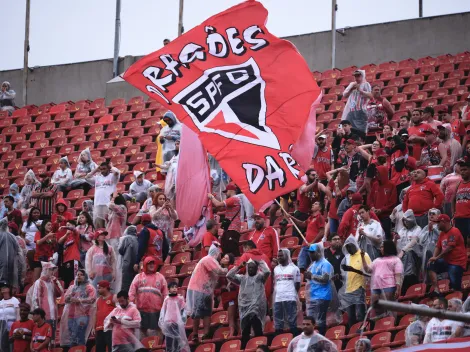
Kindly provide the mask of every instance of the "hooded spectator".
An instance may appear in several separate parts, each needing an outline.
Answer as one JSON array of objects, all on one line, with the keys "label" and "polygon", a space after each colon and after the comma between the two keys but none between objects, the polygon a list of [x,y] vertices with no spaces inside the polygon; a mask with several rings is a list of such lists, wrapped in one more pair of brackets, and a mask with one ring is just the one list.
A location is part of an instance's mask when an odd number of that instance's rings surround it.
[{"label": "hooded spectator", "polygon": [[[423,342],[425,335],[427,323],[429,322],[430,318],[426,316],[422,316],[416,315],[416,319],[406,328],[405,333],[405,339],[407,347],[416,346],[423,344]],[[430,308],[426,305],[422,304],[417,305],[413,304],[412,305],[423,308]]]},{"label": "hooded spectator", "polygon": [[409,180],[408,171],[406,167],[409,158],[407,146],[399,135],[395,135],[390,142],[390,145],[385,147],[385,152],[390,158],[391,177],[390,180],[397,188],[397,195],[400,195],[401,191],[405,188],[409,186]]},{"label": "hooded spectator", "polygon": [[23,187],[20,194],[20,199],[18,202],[18,208],[22,210],[24,215],[28,209],[32,206],[32,201],[31,196],[34,189],[40,185],[40,181],[36,177],[33,170],[28,170],[25,175],[23,183],[24,183]]},{"label": "hooded spectator", "polygon": [[179,156],[180,141],[178,139],[175,143],[175,149],[171,153],[173,155],[170,160],[166,161],[161,165],[156,165],[156,167],[161,169],[162,173],[166,174],[164,192],[167,198],[172,202],[173,206],[175,205],[176,195],[176,178],[178,166]]},{"label": "hooded spectator", "polygon": [[428,261],[433,255],[434,250],[436,246],[440,232],[438,228],[438,218],[441,214],[440,210],[434,208],[429,210],[428,214],[429,222],[427,226],[422,228],[419,234],[418,243],[420,247],[421,257],[421,271],[424,275],[424,282],[429,285],[430,280],[429,275],[427,268]]},{"label": "hooded spectator", "polygon": [[129,189],[129,193],[123,195],[127,202],[133,200],[139,203],[143,203],[147,198],[147,193],[148,189],[152,186],[152,183],[144,178],[145,176],[144,172],[137,170],[133,172],[135,179],[135,181],[131,184]]},{"label": "hooded spectator", "polygon": [[127,205],[124,197],[120,194],[115,192],[111,200],[108,204],[108,210],[106,230],[109,235],[109,244],[114,248],[114,252],[117,253],[118,251],[119,240],[125,230],[127,221]]},{"label": "hooded spectator", "polygon": [[146,200],[135,217],[133,223],[133,225],[137,225],[140,223],[142,215],[148,213],[153,204],[154,197],[155,197],[157,193],[162,192],[162,190],[157,185],[153,185],[147,189],[147,198]]},{"label": "hooded spectator", "polygon": [[80,261],[83,267],[85,266],[85,259],[87,251],[91,248],[93,244],[94,234],[95,230],[94,229],[93,222],[92,218],[89,213],[81,212],[78,217],[77,222],[78,224],[76,228],[80,236]]},{"label": "hooded spectator", "polygon": [[24,258],[22,250],[19,246],[15,236],[8,231],[8,222],[7,218],[0,219],[0,253],[3,253],[0,257],[0,282],[8,282],[15,290],[19,289],[22,280],[20,273],[23,272],[24,261],[22,259]]},{"label": "hooded spectator", "polygon": [[134,269],[134,265],[136,262],[138,254],[139,246],[137,235],[137,229],[134,225],[127,227],[122,237],[121,237],[118,250],[122,258],[122,282],[121,289],[127,291],[128,291],[131,284],[136,274]]},{"label": "hooded spectator", "polygon": [[19,306],[20,302],[17,298],[13,296],[12,286],[8,283],[4,281],[0,281],[0,291],[2,298],[0,301],[0,343],[1,351],[10,351],[9,332],[14,321],[18,320],[19,314]]},{"label": "hooded spectator", "polygon": [[68,205],[64,199],[58,199],[55,205],[55,212],[52,214],[51,221],[53,224],[54,231],[58,232],[57,233],[57,237],[60,238],[65,234],[66,230],[60,230],[59,231],[60,227],[65,227],[68,221],[74,219],[75,217],[68,209]]},{"label": "hooded spectator", "polygon": [[86,194],[90,190],[93,184],[91,180],[87,180],[86,177],[89,173],[93,172],[98,166],[93,160],[91,154],[90,149],[86,147],[80,154],[78,158],[78,163],[74,174],[73,179],[70,183],[70,189],[84,189]]},{"label": "hooded spectator", "polygon": [[116,279],[117,267],[117,256],[113,247],[106,242],[107,231],[97,230],[93,235],[95,241],[92,247],[87,252],[85,262],[85,267],[94,287],[97,287],[98,282],[105,280],[111,283]]},{"label": "hooded spectator", "polygon": [[85,212],[89,214],[92,219],[94,219],[93,208],[94,210],[94,205],[93,200],[85,200],[82,204],[82,212]]},{"label": "hooded spectator", "polygon": [[10,84],[8,81],[4,81],[1,86],[0,95],[0,111],[6,111],[11,115],[15,110],[15,102],[14,100],[16,96],[16,92],[12,89]]},{"label": "hooded spectator", "polygon": [[159,141],[162,145],[163,153],[163,162],[170,161],[175,154],[176,146],[176,142],[180,140],[181,136],[181,132],[182,126],[178,120],[173,112],[167,111],[164,115],[162,119],[167,124],[161,130],[159,136]]},{"label": "hooded spectator", "polygon": [[357,188],[355,186],[351,186],[347,189],[346,194],[346,196],[342,199],[338,207],[337,213],[340,223],[343,217],[345,212],[352,206],[352,195],[357,192]]},{"label": "hooded spectator", "polygon": [[73,179],[72,172],[70,168],[70,164],[66,156],[59,159],[59,168],[54,173],[51,180],[51,183],[56,186],[58,190],[63,192],[67,191],[69,186]]}]

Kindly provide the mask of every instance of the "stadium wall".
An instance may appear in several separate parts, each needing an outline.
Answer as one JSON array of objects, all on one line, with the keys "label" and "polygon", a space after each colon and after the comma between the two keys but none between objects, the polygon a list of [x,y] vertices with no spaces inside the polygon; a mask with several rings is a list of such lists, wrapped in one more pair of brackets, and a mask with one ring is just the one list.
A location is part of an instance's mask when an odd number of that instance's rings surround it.
[{"label": "stadium wall", "polygon": [[[470,12],[456,14],[399,21],[344,29],[344,34],[337,33],[336,66],[341,68],[353,65],[361,66],[365,64],[389,61],[398,61],[408,58],[418,58],[426,56],[435,56],[448,53],[453,54],[470,50]],[[127,99],[141,93],[120,80],[112,80],[112,59],[32,68],[29,77],[28,103],[39,105],[43,103],[106,97],[107,101],[120,97]],[[331,64],[331,33],[326,31],[287,37],[285,38],[295,44],[308,63],[312,71],[323,71],[329,69]],[[22,106],[22,70],[0,71],[0,81],[9,80],[18,95],[16,104]],[[121,72],[141,57],[126,56],[120,59]]]}]

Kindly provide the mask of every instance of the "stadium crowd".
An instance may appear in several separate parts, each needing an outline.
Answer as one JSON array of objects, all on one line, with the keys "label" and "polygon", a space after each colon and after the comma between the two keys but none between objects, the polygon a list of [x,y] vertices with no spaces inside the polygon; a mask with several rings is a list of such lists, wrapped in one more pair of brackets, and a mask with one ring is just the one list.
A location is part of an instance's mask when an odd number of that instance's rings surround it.
[{"label": "stadium crowd", "polygon": [[[289,336],[285,346],[289,352],[340,350],[327,328],[343,323],[355,331],[373,331],[380,319],[397,316],[394,312],[368,308],[379,299],[409,301],[410,289],[424,283],[426,292],[433,293],[427,303],[435,308],[461,312],[470,312],[470,298],[463,303],[462,278],[467,269],[467,244],[470,231],[470,152],[467,148],[470,120],[465,106],[457,119],[450,110],[414,109],[400,119],[398,127],[388,123],[395,111],[389,101],[381,95],[381,88],[367,83],[364,70],[353,72],[355,80],[342,93],[347,99],[341,123],[333,134],[326,129],[318,132],[311,166],[298,190],[285,194],[264,211],[256,212],[246,198],[212,158],[210,165],[214,193],[207,195],[216,215],[205,224],[207,230],[199,246],[181,250],[174,239],[182,234],[177,214],[175,181],[182,126],[170,110],[161,117],[165,124],[157,140],[163,156],[163,163],[156,165],[167,178],[163,187],[146,180],[144,172],[136,171],[128,192],[121,194],[117,190],[121,172],[108,161],[96,164],[89,149],[82,150],[73,172],[67,155],[62,155],[56,172],[37,175],[31,170],[26,173],[23,187],[11,183],[0,210],[0,279],[2,299],[0,303],[0,342],[2,351],[50,351],[53,347],[96,346],[96,351],[128,351],[145,350],[143,340],[156,336],[167,352],[187,351],[214,338],[213,312],[227,311],[228,339],[240,339],[239,349],[251,348],[257,352],[270,350],[266,345],[250,346],[250,339],[264,334],[268,325],[276,335]],[[454,321],[418,317],[406,328],[404,345],[414,345],[470,335],[470,326]],[[84,202],[78,214],[70,210],[66,199],[68,192],[76,189],[94,190],[94,200]],[[186,273],[165,272],[184,251],[193,252],[194,268]],[[371,351],[373,346],[366,334],[355,342],[354,351]],[[8,81],[2,85],[2,107],[14,106],[3,100],[15,98]],[[140,212],[130,221],[127,211],[129,204],[138,204]],[[450,287],[443,287],[437,283],[447,279]]]}]

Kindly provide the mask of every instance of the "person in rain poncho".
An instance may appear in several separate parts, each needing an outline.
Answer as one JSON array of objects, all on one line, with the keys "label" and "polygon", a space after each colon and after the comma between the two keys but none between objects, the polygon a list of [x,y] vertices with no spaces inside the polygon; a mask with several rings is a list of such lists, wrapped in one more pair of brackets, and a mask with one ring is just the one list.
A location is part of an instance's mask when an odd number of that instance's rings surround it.
[{"label": "person in rain poncho", "polygon": [[440,232],[438,228],[438,218],[441,213],[439,209],[433,208],[428,211],[429,224],[425,227],[423,227],[418,237],[418,243],[420,247],[421,272],[424,274],[424,282],[429,284],[430,279],[427,272],[427,265],[428,261],[433,255],[434,251]]},{"label": "person in rain poncho", "polygon": [[113,347],[112,352],[134,352],[143,346],[138,337],[138,329],[141,323],[141,316],[135,305],[131,302],[129,302],[129,294],[125,291],[120,291],[117,295],[118,305],[104,320],[104,331],[108,331],[112,330],[112,345]]},{"label": "person in rain poncho", "polygon": [[123,195],[127,202],[133,199],[139,203],[143,203],[147,198],[147,193],[148,189],[152,186],[152,183],[144,178],[145,176],[144,172],[137,170],[133,172],[135,180],[130,186],[129,193]]},{"label": "person in rain poncho", "polygon": [[39,186],[40,182],[36,177],[33,170],[28,170],[24,177],[24,185],[22,189],[21,188],[20,199],[18,202],[18,208],[22,210],[23,215],[26,215],[26,210],[30,209],[32,198],[31,200],[31,195],[35,187]]},{"label": "person in rain poncho", "polygon": [[161,192],[155,194],[153,202],[148,212],[154,225],[163,232],[167,239],[171,241],[175,221],[178,217],[177,213],[171,203],[167,198],[165,194]]},{"label": "person in rain poncho", "polygon": [[[462,328],[462,331],[459,331],[459,332],[458,336],[463,337],[469,337],[470,335],[470,323],[465,323]],[[467,314],[465,315],[470,315],[470,296],[468,296],[462,306],[462,313]]]},{"label": "person in rain poncho", "polygon": [[372,346],[371,341],[367,338],[361,338],[357,340],[355,344],[355,352],[371,352],[372,350]]},{"label": "person in rain poncho", "polygon": [[93,244],[94,232],[93,220],[89,213],[85,212],[81,212],[78,217],[77,221],[78,225],[77,225],[76,229],[80,236],[80,261],[83,267],[85,266],[86,254]]},{"label": "person in rain poncho", "polygon": [[127,228],[124,233],[120,240],[118,251],[122,258],[122,265],[120,269],[122,269],[122,279],[121,290],[128,291],[133,280],[136,274],[134,267],[138,253],[139,246],[137,236],[137,228],[132,225]]},{"label": "person in rain poncho", "polygon": [[404,214],[402,221],[403,221],[404,226],[395,237],[398,253],[398,257],[402,260],[404,268],[404,280],[402,288],[402,292],[405,293],[408,287],[414,284],[417,284],[420,270],[420,264],[419,260],[421,253],[420,246],[418,245],[419,235],[422,229],[416,224],[416,219],[412,210],[408,209]]},{"label": "person in rain poncho", "polygon": [[399,197],[399,204],[394,208],[390,217],[391,220],[394,225],[395,233],[398,233],[404,226],[402,220],[404,212],[403,213],[402,203],[407,190],[410,188],[408,187],[407,187],[400,192]]},{"label": "person in rain poncho", "polygon": [[357,70],[353,73],[355,80],[350,83],[344,91],[343,96],[348,99],[345,106],[341,120],[348,120],[351,124],[353,133],[364,136],[367,131],[367,125],[368,117],[366,112],[366,108],[369,98],[371,90],[371,86],[366,80],[366,75],[365,70]]},{"label": "person in rain poncho", "polygon": [[[407,327],[405,331],[405,335],[406,347],[415,346],[422,344],[425,336],[426,327],[431,317],[416,315],[416,320]],[[415,305],[415,306],[423,308],[430,308],[424,304]]]},{"label": "person in rain poncho", "polygon": [[337,348],[335,344],[314,330],[315,326],[315,319],[311,316],[307,316],[303,318],[302,328],[303,332],[299,335],[293,338],[289,344],[286,352],[302,352],[306,351],[325,352],[336,352]]},{"label": "person in rain poncho", "polygon": [[368,254],[371,260],[373,260],[379,257],[379,248],[385,237],[384,232],[379,221],[372,219],[370,209],[367,205],[363,205],[359,208],[358,213],[360,220],[359,224],[357,229],[355,238],[358,243],[360,248]]},{"label": "person in rain poncho", "polygon": [[[259,262],[251,260],[246,263],[244,262],[230,270],[227,275],[227,278],[240,286],[238,298],[239,313],[242,336],[241,340],[243,349],[250,338],[252,328],[255,336],[262,336],[265,322],[267,304],[266,297],[264,290],[264,285],[270,274],[270,270],[264,261]],[[245,275],[240,275],[236,273],[246,266],[247,268]]]},{"label": "person in rain poncho", "polygon": [[[16,183],[12,183],[9,187],[9,193],[7,196],[9,196],[13,197],[12,209],[18,209],[18,203],[20,199],[19,188],[17,184]],[[6,217],[9,211],[6,206],[4,202],[2,202],[2,205],[0,209],[0,218]],[[3,196],[4,201],[6,196],[5,196]],[[21,226],[21,223],[17,225]]]},{"label": "person in rain poncho", "polygon": [[19,307],[20,301],[15,297],[13,297],[12,287],[8,283],[3,281],[4,282],[0,282],[0,291],[2,298],[0,301],[0,350],[8,352],[9,350],[9,332],[12,325],[19,317]]},{"label": "person in rain poncho", "polygon": [[107,231],[97,230],[94,234],[95,242],[91,248],[87,252],[85,260],[85,264],[86,272],[88,273],[94,287],[96,288],[99,281],[105,280],[111,283],[116,277],[116,254],[112,246],[108,245],[106,241]]},{"label": "person in rain poncho", "polygon": [[212,179],[212,191],[216,195],[218,199],[224,199],[224,192],[226,187],[230,180],[229,176],[227,175],[218,162],[212,155],[208,154],[209,165],[210,169],[210,175]]},{"label": "person in rain poncho", "polygon": [[299,268],[292,262],[289,249],[285,248],[281,248],[278,253],[278,260],[279,264],[274,268],[274,277],[273,312],[275,328],[277,333],[282,333],[285,325],[287,325],[293,334],[297,336],[297,317],[298,295],[301,280]]},{"label": "person in rain poncho", "polygon": [[[341,269],[343,284],[339,292],[339,298],[342,310],[348,312],[348,326],[350,327],[356,323],[364,320],[366,309],[365,289],[366,285],[366,280],[365,276],[359,272],[363,272],[361,253],[359,246],[354,236],[349,236],[346,240],[342,249],[345,256],[341,264]],[[371,262],[369,255],[365,253],[364,259],[369,266]]]},{"label": "person in rain poncho", "polygon": [[51,179],[52,184],[57,186],[57,190],[60,191],[65,192],[69,186],[73,178],[72,172],[70,168],[70,164],[67,157],[62,157],[59,161],[59,169],[55,171]]},{"label": "person in rain poncho", "polygon": [[[465,326],[463,322],[454,321],[449,319],[441,319],[436,317],[432,317],[427,324],[423,344],[431,343],[448,340],[454,338],[459,331],[462,331],[462,327]],[[440,310],[446,310],[450,307],[447,299],[443,297],[439,297],[434,300],[432,308]]]},{"label": "person in rain poncho", "polygon": [[10,84],[8,81],[4,81],[1,86],[0,93],[0,111],[6,111],[11,115],[15,110],[15,102],[14,100],[16,96],[16,92],[12,89]]},{"label": "person in rain poncho", "polygon": [[176,197],[176,182],[178,165],[179,157],[179,151],[180,143],[178,139],[175,143],[175,148],[172,152],[173,156],[170,160],[166,161],[161,165],[157,165],[155,166],[167,172],[166,174],[164,192],[166,196],[174,205]]},{"label": "person in rain poncho", "polygon": [[217,285],[219,276],[223,276],[227,274],[227,269],[222,268],[219,263],[221,252],[218,244],[213,243],[209,250],[209,254],[201,259],[197,264],[192,273],[188,286],[186,298],[187,308],[187,313],[193,320],[193,340],[197,342],[198,338],[199,325],[201,318],[203,319],[204,333],[206,336],[209,332],[213,305],[213,298],[215,286]]},{"label": "person in rain poncho", "polygon": [[96,290],[89,281],[85,270],[80,269],[77,273],[74,283],[67,290],[65,294],[65,306],[60,323],[60,346],[70,346],[86,345],[90,332],[94,325],[93,317],[95,317],[95,312]]},{"label": "person in rain poncho", "polygon": [[30,305],[32,310],[39,308],[44,309],[46,316],[45,315],[46,322],[50,324],[55,332],[56,323],[58,318],[58,308],[55,300],[63,295],[64,290],[60,282],[57,278],[58,270],[57,266],[50,262],[41,262],[42,268],[41,277],[33,283],[26,296],[26,302]]},{"label": "person in rain poncho", "polygon": [[85,200],[82,204],[82,212],[87,212],[93,220],[93,215],[94,204],[92,200]]},{"label": "person in rain poncho", "polygon": [[92,159],[91,153],[89,148],[85,148],[80,154],[77,161],[78,161],[75,172],[73,176],[73,180],[70,183],[70,189],[84,189],[86,194],[92,186],[92,182],[86,179],[86,175],[90,173],[96,169],[97,165]]},{"label": "person in rain poncho", "polygon": [[159,326],[165,338],[166,352],[190,352],[190,349],[186,335],[185,326],[187,318],[186,314],[184,297],[178,294],[178,285],[175,281],[168,284],[169,295],[165,299],[160,313],[159,322]]},{"label": "person in rain poncho", "polygon": [[137,225],[141,222],[141,218],[144,214],[148,213],[153,204],[153,202],[154,198],[157,193],[162,191],[159,186],[155,185],[153,185],[147,189],[147,197],[145,201],[143,202],[142,206],[133,221],[133,225]]},{"label": "person in rain poncho", "polygon": [[8,282],[14,289],[19,289],[22,280],[20,273],[22,273],[25,265],[23,252],[19,245],[14,235],[8,231],[8,220],[6,217],[0,220],[0,254],[1,252],[0,261],[0,281]]},{"label": "person in rain poncho", "polygon": [[182,127],[180,123],[177,119],[175,115],[172,111],[167,111],[164,115],[162,119],[167,125],[161,129],[159,136],[159,141],[162,145],[163,158],[163,162],[165,163],[171,160],[177,154],[177,150],[176,143],[180,141],[181,135],[181,131]]},{"label": "person in rain poncho", "polygon": [[329,306],[336,297],[336,290],[331,280],[334,274],[334,270],[332,266],[324,257],[322,244],[313,244],[308,247],[308,250],[312,263],[303,275],[307,279],[306,290],[307,315],[314,317],[315,321],[317,322],[318,330],[321,334],[325,334],[326,330],[326,318]]},{"label": "person in rain poncho", "polygon": [[148,257],[144,260],[142,272],[135,276],[131,284],[129,291],[129,299],[136,304],[136,306],[140,313],[142,319],[141,324],[141,330],[145,337],[148,330],[156,330],[158,327],[158,321],[164,298],[168,295],[168,291],[166,279],[163,275],[156,271],[157,269],[156,260],[152,257]]}]

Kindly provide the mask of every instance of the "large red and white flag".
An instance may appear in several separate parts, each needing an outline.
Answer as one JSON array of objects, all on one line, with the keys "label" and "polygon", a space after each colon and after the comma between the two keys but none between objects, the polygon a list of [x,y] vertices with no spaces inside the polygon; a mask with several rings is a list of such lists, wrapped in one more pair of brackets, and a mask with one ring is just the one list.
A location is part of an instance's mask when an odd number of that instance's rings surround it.
[{"label": "large red and white flag", "polygon": [[[304,59],[290,42],[277,38],[266,30],[267,11],[259,2],[250,0],[233,7],[212,17],[157,51],[143,58],[129,68],[123,76],[125,80],[161,103],[176,114],[179,120],[193,130],[209,153],[215,157],[223,168],[257,209],[267,202],[300,186],[303,169],[293,156],[292,149],[300,137],[308,119],[313,105],[321,92]],[[314,149],[297,148],[297,157],[305,160],[312,156]]]}]

